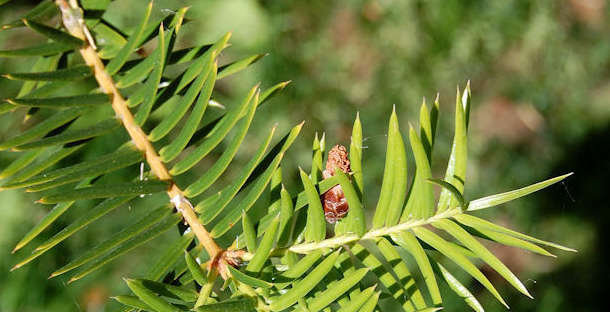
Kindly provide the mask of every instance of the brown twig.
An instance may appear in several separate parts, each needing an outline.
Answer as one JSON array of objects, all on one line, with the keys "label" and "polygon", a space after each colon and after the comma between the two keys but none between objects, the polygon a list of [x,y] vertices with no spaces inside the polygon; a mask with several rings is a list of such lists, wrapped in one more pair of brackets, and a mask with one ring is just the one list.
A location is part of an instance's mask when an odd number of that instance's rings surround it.
[{"label": "brown twig", "polygon": [[[92,43],[83,19],[82,10],[76,5],[76,1],[70,0],[70,4],[65,0],[55,0],[62,13],[62,19],[65,26],[72,35],[88,42],[79,51],[86,63],[92,68],[95,78],[103,92],[111,98],[113,109],[131,138],[136,147],[143,152],[153,174],[161,180],[168,181],[172,184],[167,193],[175,207],[179,211],[209,255],[212,260],[223,254],[223,249],[219,247],[199,220],[192,206],[181,190],[173,181],[172,177],[145,133],[137,124],[124,99],[115,85],[111,76],[106,72],[103,64]],[[221,270],[221,274],[224,278],[226,273]]]}]

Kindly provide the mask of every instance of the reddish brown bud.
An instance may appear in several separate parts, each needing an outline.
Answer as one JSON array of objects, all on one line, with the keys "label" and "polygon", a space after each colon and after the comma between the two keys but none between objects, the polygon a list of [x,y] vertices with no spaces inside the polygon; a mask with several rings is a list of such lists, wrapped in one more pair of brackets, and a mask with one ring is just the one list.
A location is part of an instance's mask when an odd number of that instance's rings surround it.
[{"label": "reddish brown bud", "polygon": [[[322,195],[322,204],[323,204],[326,221],[332,224],[336,223],[340,219],[347,215],[349,208],[342,189],[340,185],[336,185]],[[336,168],[349,175],[350,170],[350,164],[347,151],[345,147],[341,145],[336,145],[328,152],[328,159],[326,164],[326,168],[323,172],[323,177],[326,179],[334,176]]]}]

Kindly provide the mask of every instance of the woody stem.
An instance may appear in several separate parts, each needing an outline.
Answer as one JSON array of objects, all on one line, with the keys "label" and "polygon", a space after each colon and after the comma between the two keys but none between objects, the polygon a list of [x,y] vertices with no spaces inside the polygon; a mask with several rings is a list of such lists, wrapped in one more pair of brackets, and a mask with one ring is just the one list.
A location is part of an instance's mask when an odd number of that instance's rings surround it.
[{"label": "woody stem", "polygon": [[[92,69],[96,80],[102,91],[110,97],[112,102],[112,108],[128,133],[136,147],[144,154],[153,174],[161,180],[171,182],[167,193],[175,207],[182,215],[199,241],[212,259],[220,255],[223,249],[219,247],[200,221],[192,206],[184,195],[182,190],[175,184],[172,177],[153,146],[140,126],[135,122],[134,117],[128,108],[126,102],[115,85],[112,78],[105,69],[99,56],[91,44],[86,43],[78,50],[85,61]],[[56,0],[56,4],[61,9],[63,23],[70,34],[87,42],[87,35],[88,31],[84,23],[81,9],[76,5],[76,1],[70,1],[69,5],[66,0]]]}]

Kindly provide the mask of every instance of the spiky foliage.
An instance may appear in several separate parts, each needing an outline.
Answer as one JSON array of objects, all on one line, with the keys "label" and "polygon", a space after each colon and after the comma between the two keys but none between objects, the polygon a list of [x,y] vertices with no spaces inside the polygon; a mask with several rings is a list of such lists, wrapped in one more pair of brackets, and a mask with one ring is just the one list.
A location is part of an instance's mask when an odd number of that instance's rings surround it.
[{"label": "spiky foliage", "polygon": [[[29,56],[38,58],[31,72],[5,74],[6,78],[24,81],[19,94],[0,106],[2,114],[22,109],[42,120],[34,126],[0,144],[0,148],[21,153],[1,174],[3,189],[22,188],[39,196],[39,203],[56,205],[15,247],[16,252],[28,244],[79,200],[96,200],[95,206],[35,249],[14,267],[25,265],[96,220],[140,195],[165,192],[167,196],[148,214],[52,273],[51,277],[75,271],[70,281],[78,280],[120,256],[179,224],[182,220],[190,226],[160,254],[146,276],[124,279],[134,294],[113,297],[128,307],[152,311],[245,311],[319,310],[359,311],[401,308],[406,311],[435,311],[443,307],[438,282],[445,282],[476,311],[484,310],[476,299],[442,263],[453,262],[492,293],[504,306],[506,302],[474,263],[485,262],[524,295],[531,296],[516,276],[477,239],[481,238],[552,257],[542,246],[574,251],[565,247],[528,236],[474,216],[471,212],[511,201],[564,179],[568,174],[519,189],[470,201],[464,198],[470,94],[469,86],[456,98],[454,142],[444,179],[433,179],[431,165],[439,107],[438,98],[429,110],[424,102],[420,110],[419,131],[410,125],[407,136],[416,165],[414,177],[409,187],[407,171],[407,152],[395,110],[390,117],[384,175],[371,226],[367,226],[362,199],[370,192],[363,186],[362,127],[356,116],[349,151],[352,172],[335,171],[335,175],[322,180],[325,139],[315,139],[310,174],[300,169],[302,192],[292,195],[283,187],[281,159],[296,138],[302,125],[297,125],[271,149],[274,129],[262,136],[259,148],[230,185],[192,205],[190,201],[214,184],[231,163],[246,134],[258,106],[287,84],[282,82],[263,92],[256,86],[238,103],[216,120],[201,122],[217,80],[242,70],[260,57],[256,55],[219,67],[216,58],[227,45],[229,33],[212,44],[180,50],[173,49],[187,9],[183,9],[157,21],[149,20],[152,3],[146,8],[139,26],[127,37],[101,17],[107,1],[87,1],[84,14],[74,1],[44,1],[23,18],[2,28],[27,27],[47,37],[50,41],[35,47],[0,52],[1,57]],[[339,184],[349,205],[349,212],[328,233],[319,196]],[[232,132],[236,133],[215,163],[201,177],[179,186],[174,178],[189,171]],[[58,168],[53,166],[79,149],[90,148],[91,140],[113,140],[118,147],[85,162]],[[132,181],[119,181],[110,173],[140,165],[141,176]],[[91,87],[85,93],[67,94],[62,88],[75,81],[87,81]],[[133,56],[147,42],[156,42],[156,50],[146,57]],[[49,17],[60,14],[64,25],[58,28],[43,24]],[[406,262],[411,260],[423,278],[423,283],[417,284]],[[165,106],[172,112],[159,122],[150,117]],[[176,74],[168,75],[168,69],[187,62],[189,66]],[[267,207],[264,215],[252,213],[255,202]],[[435,187],[442,188],[436,201]],[[218,245],[222,238],[230,244]]]}]

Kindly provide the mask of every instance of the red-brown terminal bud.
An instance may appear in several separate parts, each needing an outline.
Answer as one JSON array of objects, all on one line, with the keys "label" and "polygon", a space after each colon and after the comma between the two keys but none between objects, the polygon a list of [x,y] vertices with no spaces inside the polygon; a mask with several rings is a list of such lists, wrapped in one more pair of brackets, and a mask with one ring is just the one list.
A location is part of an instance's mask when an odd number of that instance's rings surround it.
[{"label": "red-brown terminal bud", "polygon": [[[347,215],[349,207],[343,191],[340,185],[336,185],[322,195],[322,202],[326,221],[333,224]],[[341,145],[335,145],[329,152],[326,167],[322,174],[325,180],[335,175],[335,170],[340,170],[347,174],[350,172],[350,162],[349,162],[347,149]]]}]

